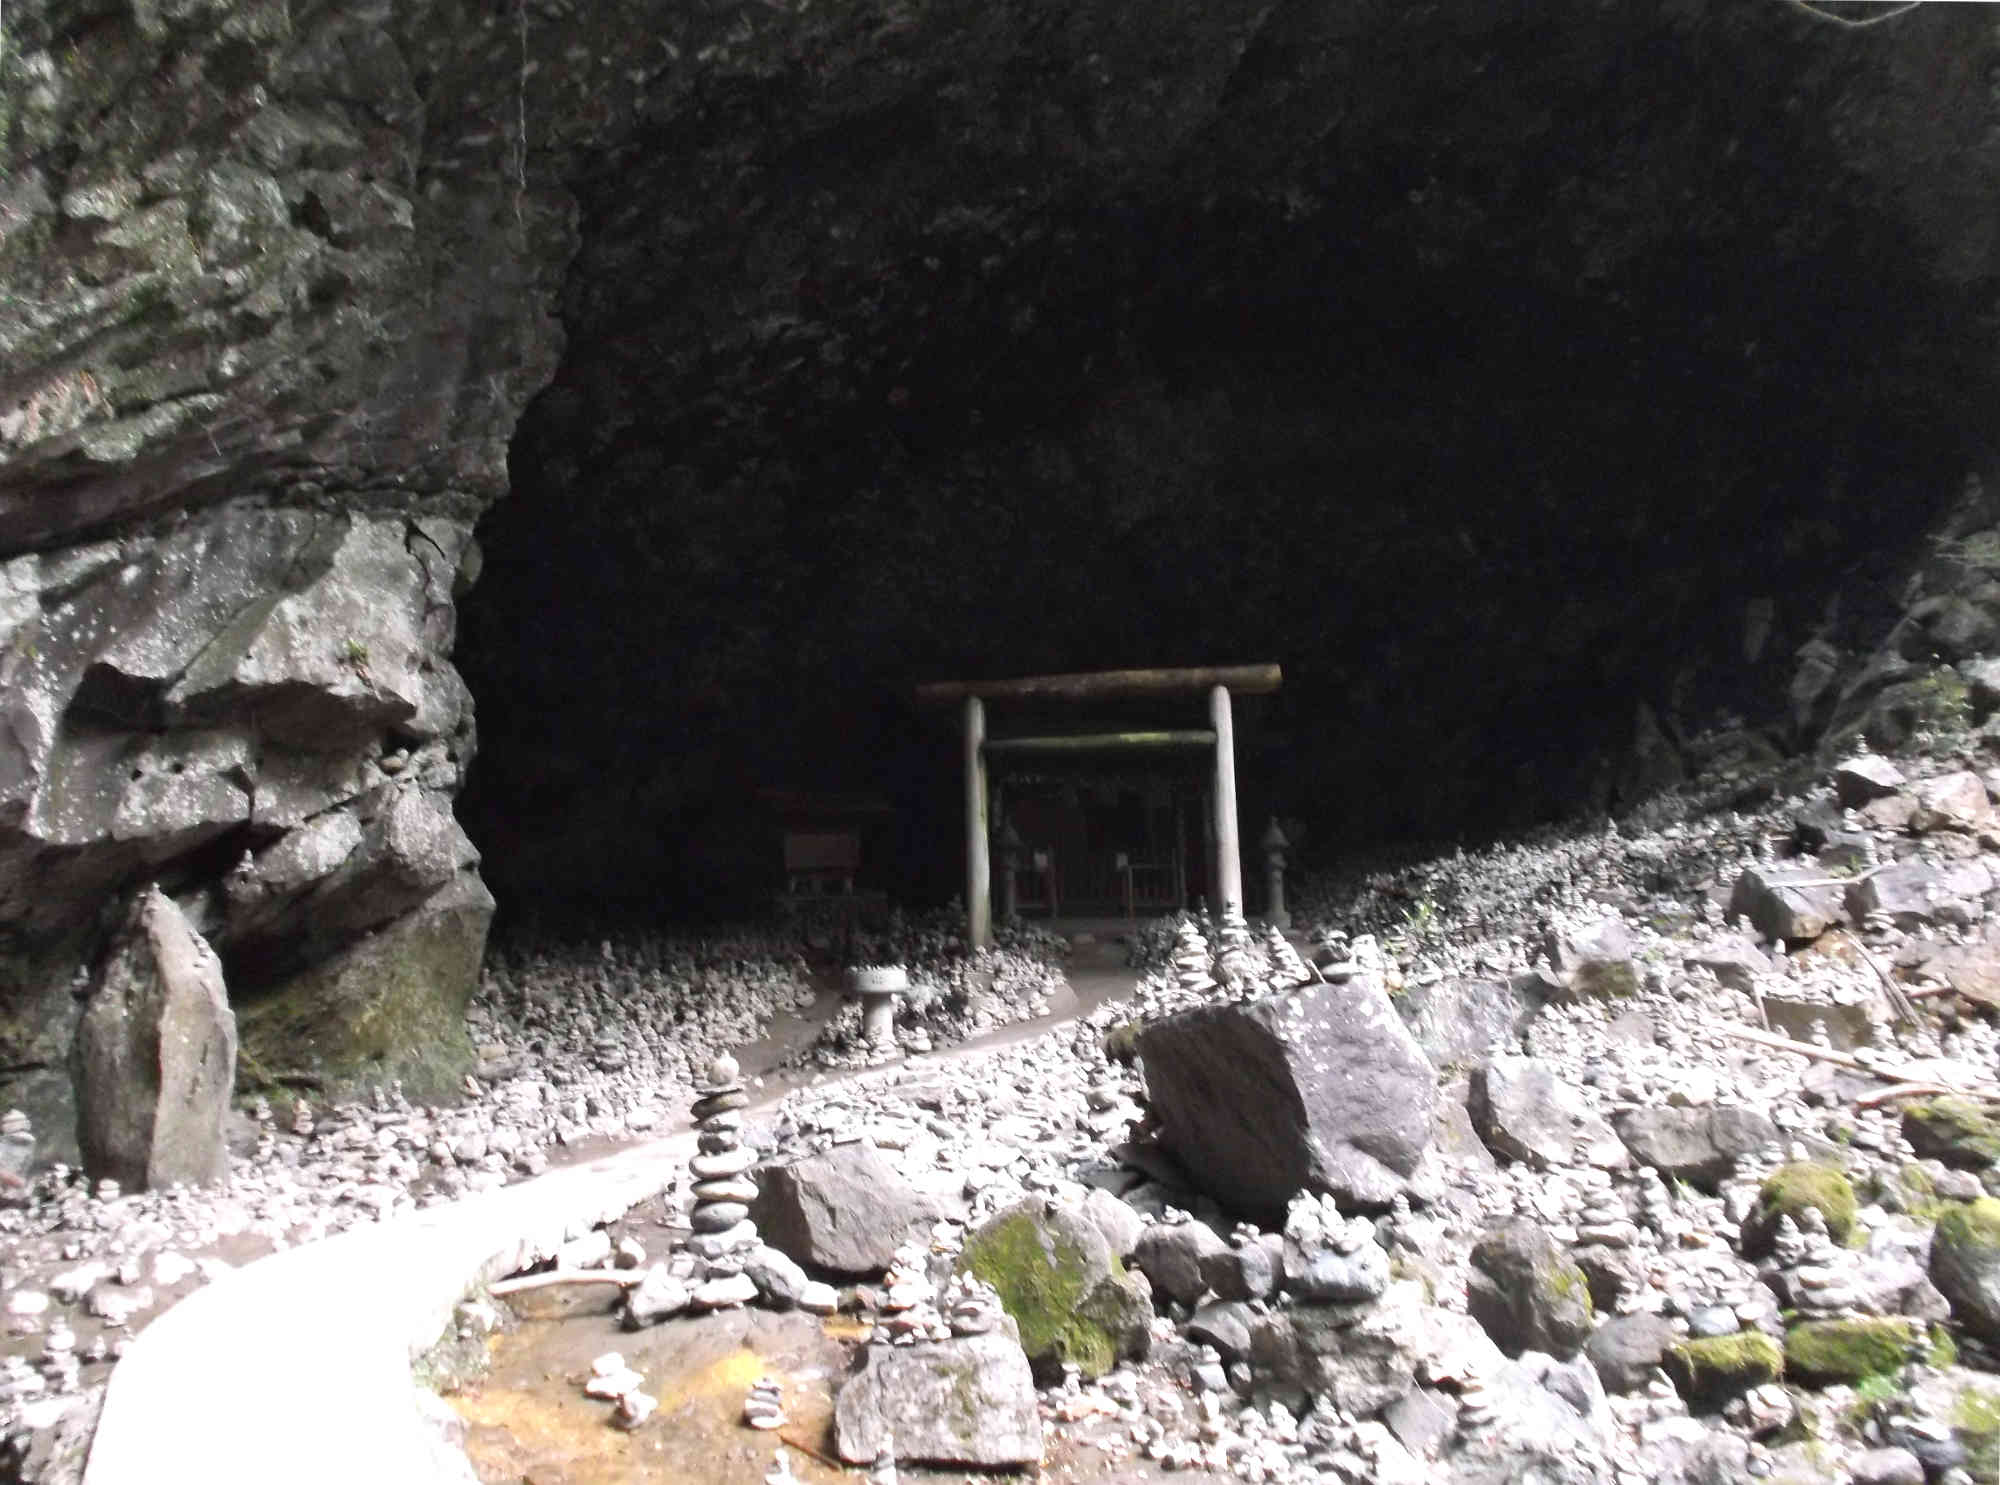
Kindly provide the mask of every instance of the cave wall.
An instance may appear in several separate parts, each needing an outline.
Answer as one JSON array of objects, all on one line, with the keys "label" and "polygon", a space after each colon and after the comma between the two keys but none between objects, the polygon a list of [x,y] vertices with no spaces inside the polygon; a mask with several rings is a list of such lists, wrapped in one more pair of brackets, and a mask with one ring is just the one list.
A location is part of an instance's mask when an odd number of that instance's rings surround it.
[{"label": "cave wall", "polygon": [[[15,0],[0,27],[0,1051],[1,1096],[55,1100],[72,990],[119,895],[156,878],[187,903],[273,1031],[246,1044],[269,1073],[326,1076],[360,1007],[416,992],[452,1006],[469,990],[489,909],[473,839],[498,843],[581,895],[615,882],[626,856],[575,821],[675,823],[724,777],[804,749],[878,755],[909,737],[896,707],[756,711],[744,695],[891,694],[905,671],[1298,655],[1292,693],[1338,700],[1280,715],[1297,778],[1340,766],[1416,678],[1462,726],[1438,759],[1477,758],[1490,716],[1548,680],[1547,645],[1564,642],[1614,691],[1750,568],[1793,582],[1957,486],[1993,354],[1995,33],[1971,8],[1927,7],[1890,26],[1848,32],[1781,4],[1460,8],[1298,0],[1171,6],[1127,0],[774,4]],[[1660,610],[1639,640],[1599,608],[1584,577],[1665,550],[1639,591]],[[1433,662],[1498,626],[1520,631],[1498,664]],[[1503,558],[1518,532],[1568,522],[1577,541]],[[460,787],[485,775],[472,838],[453,819]],[[1696,581],[1716,549],[1742,560]]]},{"label": "cave wall", "polygon": [[[1205,11],[1195,45],[1161,33],[1155,8],[912,7],[845,56],[809,32],[761,71],[718,71],[577,172],[581,246],[564,287],[565,361],[523,418],[512,465],[520,497],[487,518],[491,581],[466,616],[489,758],[466,803],[474,836],[507,844],[489,873],[504,897],[697,901],[729,873],[710,823],[761,780],[908,781],[907,815],[949,821],[952,740],[897,703],[913,679],[1118,665],[1279,658],[1290,677],[1244,770],[1323,841],[1455,836],[1633,797],[1653,777],[1624,760],[1641,708],[1676,744],[1725,711],[1771,713],[1808,639],[1866,649],[1887,625],[1887,579],[1983,454],[1993,318],[1991,27],[1946,7],[1852,32],[1771,4],[1459,8],[1302,4]],[[581,590],[604,595],[601,625],[526,629]]]}]

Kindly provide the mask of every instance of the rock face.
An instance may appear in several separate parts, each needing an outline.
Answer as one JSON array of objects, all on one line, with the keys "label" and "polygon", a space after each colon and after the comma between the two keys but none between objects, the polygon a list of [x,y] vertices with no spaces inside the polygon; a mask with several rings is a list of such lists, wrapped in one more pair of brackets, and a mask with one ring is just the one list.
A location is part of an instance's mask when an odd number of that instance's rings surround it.
[{"label": "rock face", "polygon": [[237,1039],[218,960],[175,905],[154,887],[138,896],[79,1022],[71,1062],[77,1088],[78,1140],[91,1179],[112,1178],[127,1192],[179,1184],[210,1185],[226,1180],[229,1166],[223,1128],[234,1086]]},{"label": "rock face", "polygon": [[1294,995],[1184,1012],[1147,1027],[1138,1040],[1152,1106],[1161,1122],[1163,1141],[1202,1189],[1226,1206],[1270,1227],[1280,1226],[1289,1199],[1307,1189],[1364,1207],[1385,1207],[1414,1174],[1430,1138],[1436,1094],[1434,1070],[1378,984],[1363,976],[1345,985],[1320,985]]},{"label": "rock face", "polygon": [[934,1206],[913,1190],[869,1142],[861,1141],[796,1161],[759,1167],[756,1176],[760,1188],[749,1213],[765,1241],[809,1268],[851,1276],[879,1274],[887,1268],[899,1244],[938,1215]]},{"label": "rock face", "polygon": [[1144,1356],[1150,1347],[1151,1292],[1143,1276],[1123,1269],[1094,1225],[1080,1212],[1030,1198],[997,1214],[967,1236],[959,1267],[993,1286],[1018,1329],[1019,1345],[1038,1376],[1058,1376],[1064,1363],[1077,1363],[1086,1379],[1100,1376],[1122,1358]]},{"label": "rock face", "polygon": [[998,1330],[986,1334],[904,1346],[875,1345],[865,1348],[861,1368],[844,1383],[835,1401],[836,1444],[841,1458],[852,1465],[873,1464],[892,1438],[896,1461],[944,1467],[1010,1469],[1035,1465],[1041,1458],[1042,1430],[1032,1375],[1021,1347],[1010,1335]]}]

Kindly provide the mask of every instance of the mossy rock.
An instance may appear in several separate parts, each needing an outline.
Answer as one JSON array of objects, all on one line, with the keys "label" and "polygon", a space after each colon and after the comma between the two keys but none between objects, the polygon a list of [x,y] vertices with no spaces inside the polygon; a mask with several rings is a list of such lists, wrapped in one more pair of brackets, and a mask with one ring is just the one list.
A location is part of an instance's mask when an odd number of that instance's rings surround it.
[{"label": "mossy rock", "polygon": [[1976,1480],[1992,1480],[2000,1470],[2000,1393],[1977,1386],[1968,1386],[1957,1395],[1952,1407],[1950,1419],[1955,1439],[1967,1451],[1966,1468]]},{"label": "mossy rock", "polygon": [[240,1042],[238,1084],[243,1089],[305,1088],[317,1099],[344,1098],[400,1079],[409,1097],[426,1103],[452,1100],[475,1062],[464,1011],[477,982],[493,900],[475,878],[445,889],[419,909],[293,977],[277,991],[235,1004]]},{"label": "mossy rock", "polygon": [[1768,1251],[1781,1218],[1789,1216],[1797,1223],[1807,1210],[1818,1210],[1825,1219],[1829,1235],[1838,1243],[1845,1244],[1853,1232],[1859,1205],[1850,1180],[1840,1169],[1828,1163],[1808,1161],[1786,1164],[1766,1179],[1760,1191],[1757,1204],[1743,1227],[1743,1248],[1746,1255],[1757,1258]]},{"label": "mossy rock", "polygon": [[1981,1105],[1963,1098],[1943,1097],[1909,1104],[1902,1117],[1902,1132],[1922,1159],[1937,1159],[1958,1169],[1982,1170],[2000,1164],[2000,1123]]},{"label": "mossy rock", "polygon": [[1786,1374],[1811,1385],[1854,1384],[1866,1378],[1894,1373],[1920,1351],[1926,1339],[1917,1323],[1901,1318],[1864,1317],[1808,1322],[1795,1326],[1785,1335],[1784,1354]]},{"label": "mossy rock", "polygon": [[1951,1304],[1953,1316],[1962,1327],[1989,1340],[2000,1340],[2000,1199],[1988,1197],[1968,1203],[1951,1205],[1938,1220],[1932,1239],[1928,1270],[1929,1279]]},{"label": "mossy rock", "polygon": [[1143,1026],[1136,1022],[1123,1022],[1111,1028],[1103,1037],[1103,1051],[1110,1061],[1129,1066],[1136,1062],[1138,1055],[1138,1038]]},{"label": "mossy rock", "polygon": [[1103,1375],[1122,1358],[1143,1356],[1149,1347],[1152,1312],[1149,1291],[1142,1277],[1126,1271],[1096,1228],[1082,1213],[1031,1198],[1002,1211],[967,1237],[958,1266],[994,1287],[1018,1328],[1021,1345],[1039,1378],[1057,1377],[1066,1363],[1075,1363],[1088,1380]]},{"label": "mossy rock", "polygon": [[1739,1394],[1783,1377],[1786,1357],[1775,1340],[1758,1331],[1744,1331],[1730,1336],[1690,1339],[1670,1348],[1665,1357],[1665,1367],[1684,1399],[1694,1408],[1718,1409]]}]

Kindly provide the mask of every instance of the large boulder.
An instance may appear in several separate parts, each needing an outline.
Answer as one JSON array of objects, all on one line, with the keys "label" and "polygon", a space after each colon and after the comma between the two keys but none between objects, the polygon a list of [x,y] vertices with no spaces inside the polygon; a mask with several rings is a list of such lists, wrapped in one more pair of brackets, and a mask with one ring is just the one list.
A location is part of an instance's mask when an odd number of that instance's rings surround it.
[{"label": "large boulder", "polygon": [[1290,1199],[1305,1189],[1332,1195],[1344,1204],[1385,1207],[1415,1174],[1430,1138],[1436,1097],[1436,1071],[1396,1013],[1379,981],[1363,975],[1343,985],[1316,985],[1294,994],[1182,1012],[1147,1027],[1138,1040],[1152,1108],[1160,1121],[1162,1141],[1209,1196],[1270,1229],[1281,1225]]},{"label": "large boulder", "polygon": [[1590,1334],[1595,1318],[1587,1279],[1540,1225],[1519,1219],[1488,1231],[1471,1250],[1467,1292],[1468,1310],[1509,1357],[1536,1350],[1566,1361],[1577,1354]]},{"label": "large boulder", "polygon": [[1093,1223],[1080,1211],[1032,1197],[998,1213],[967,1235],[958,1262],[960,1268],[993,1286],[1018,1329],[1019,1343],[1039,1378],[1058,1377],[1065,1363],[1075,1363],[1087,1379],[1100,1376],[1121,1360],[1142,1357],[1150,1350],[1152,1311],[1150,1288],[1143,1275],[1125,1270]]},{"label": "large boulder", "polygon": [[1392,999],[1396,1009],[1428,1059],[1440,1070],[1473,1063],[1490,1054],[1496,1046],[1517,1047],[1521,1033],[1538,1010],[1535,1001],[1518,993],[1509,982],[1466,978],[1445,978],[1428,985],[1411,986]]},{"label": "large boulder", "polygon": [[1019,1469],[1040,1462],[1043,1438],[1033,1378],[1021,1345],[1003,1329],[979,1335],[904,1346],[864,1347],[860,1368],[843,1384],[835,1401],[835,1443],[842,1460],[855,1465],[874,1463],[892,1442],[898,1463],[979,1469]]},{"label": "large boulder", "polygon": [[1812,941],[1844,918],[1843,886],[1826,884],[1830,880],[1825,870],[1813,863],[1803,866],[1754,865],[1745,869],[1736,880],[1728,905],[1729,917],[1747,919],[1763,938],[1793,944]]},{"label": "large boulder", "polygon": [[1495,1371],[1503,1364],[1501,1353],[1471,1317],[1427,1304],[1420,1280],[1392,1282],[1377,1302],[1357,1305],[1297,1304],[1275,1310],[1252,1323],[1252,1359],[1257,1368],[1286,1384],[1329,1399],[1354,1418],[1372,1415],[1412,1390],[1420,1377],[1461,1377],[1471,1370]]},{"label": "large boulder", "polygon": [[1628,1163],[1626,1152],[1612,1127],[1592,1111],[1581,1092],[1559,1078],[1548,1064],[1527,1057],[1496,1057],[1472,1072],[1466,1106],[1475,1129],[1495,1156],[1541,1168],[1566,1165],[1581,1156],[1593,1164],[1616,1168]]},{"label": "large boulder", "polygon": [[70,1063],[77,1092],[78,1138],[86,1171],[92,1179],[112,1178],[127,1192],[176,1185],[212,1185],[227,1179],[229,1158],[223,1130],[234,1086],[237,1039],[219,960],[176,905],[154,886],[137,896],[78,1022]]},{"label": "large boulder", "polygon": [[1625,996],[1637,991],[1640,976],[1633,954],[1630,932],[1619,917],[1608,916],[1583,925],[1550,931],[1544,944],[1551,964],[1571,994],[1581,996]]},{"label": "large boulder", "polygon": [[1968,1331],[1989,1341],[2000,1340],[2000,1199],[1988,1198],[1949,1207],[1937,1223],[1930,1251],[1928,1277],[1949,1302],[1954,1316]]},{"label": "large boulder", "polygon": [[1680,1339],[1672,1324],[1662,1316],[1641,1312],[1612,1317],[1594,1330],[1586,1343],[1585,1353],[1607,1391],[1621,1394],[1634,1392],[1645,1386],[1653,1371],[1662,1365],[1667,1352]]},{"label": "large boulder", "polygon": [[415,908],[319,962],[289,975],[279,991],[243,1000],[239,1008],[246,1081],[262,1084],[303,1077],[332,1094],[398,1080],[413,1099],[441,1100],[453,1097],[476,1060],[465,1026],[465,1011],[476,983],[495,903],[476,873],[468,868]]},{"label": "large boulder", "polygon": [[1627,1110],[1614,1120],[1613,1127],[1636,1163],[1658,1169],[1663,1176],[1711,1188],[1730,1174],[1737,1160],[1779,1137],[1776,1127],[1767,1117],[1752,1110],[1731,1106],[1692,1108],[1653,1106]]},{"label": "large boulder", "polygon": [[898,1246],[938,1217],[936,1205],[913,1189],[870,1142],[858,1141],[792,1161],[761,1166],[755,1173],[760,1192],[751,1204],[751,1217],[766,1242],[813,1270],[851,1276],[878,1274],[887,1268]]}]

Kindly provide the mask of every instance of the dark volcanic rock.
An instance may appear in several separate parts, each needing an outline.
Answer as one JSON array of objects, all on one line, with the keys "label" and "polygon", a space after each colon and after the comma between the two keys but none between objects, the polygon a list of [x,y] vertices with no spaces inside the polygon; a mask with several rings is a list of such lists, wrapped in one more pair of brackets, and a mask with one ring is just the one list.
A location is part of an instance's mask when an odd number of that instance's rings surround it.
[{"label": "dark volcanic rock", "polygon": [[162,1188],[173,1184],[210,1185],[225,1180],[229,1169],[224,1127],[234,1086],[237,1038],[218,959],[170,899],[151,887],[137,898],[78,1024],[71,1065],[77,1088],[78,1136],[86,1171],[92,1179],[112,1178],[127,1192]]},{"label": "dark volcanic rock", "polygon": [[1660,1316],[1638,1313],[1608,1319],[1591,1334],[1584,1350],[1609,1393],[1630,1393],[1644,1386],[1654,1369],[1662,1365],[1667,1352],[1680,1338],[1670,1323]]},{"label": "dark volcanic rock", "polygon": [[936,1208],[913,1190],[871,1144],[863,1140],[787,1163],[762,1166],[755,1172],[760,1192],[751,1206],[751,1216],[765,1242],[810,1268],[848,1276],[879,1274],[888,1267],[897,1247],[936,1218]]},{"label": "dark volcanic rock", "polygon": [[1591,1333],[1594,1317],[1587,1279],[1538,1224],[1517,1220],[1487,1232],[1473,1248],[1467,1294],[1469,1311],[1506,1355],[1519,1356],[1525,1351],[1541,1351],[1562,1360],[1574,1356]]},{"label": "dark volcanic rock", "polygon": [[1712,1188],[1729,1174],[1737,1159],[1778,1138],[1777,1129],[1768,1118],[1751,1110],[1727,1106],[1691,1108],[1659,1106],[1628,1110],[1613,1121],[1613,1127],[1637,1163],[1658,1169],[1664,1176]]},{"label": "dark volcanic rock", "polygon": [[1344,1204],[1383,1207],[1406,1185],[1429,1142],[1436,1094],[1434,1070],[1377,984],[1363,977],[1344,985],[1319,985],[1291,995],[1185,1012],[1147,1027],[1139,1043],[1151,1104],[1162,1125],[1162,1141],[1209,1195],[1267,1227],[1281,1226],[1287,1202],[1303,1189],[1331,1194]]}]

